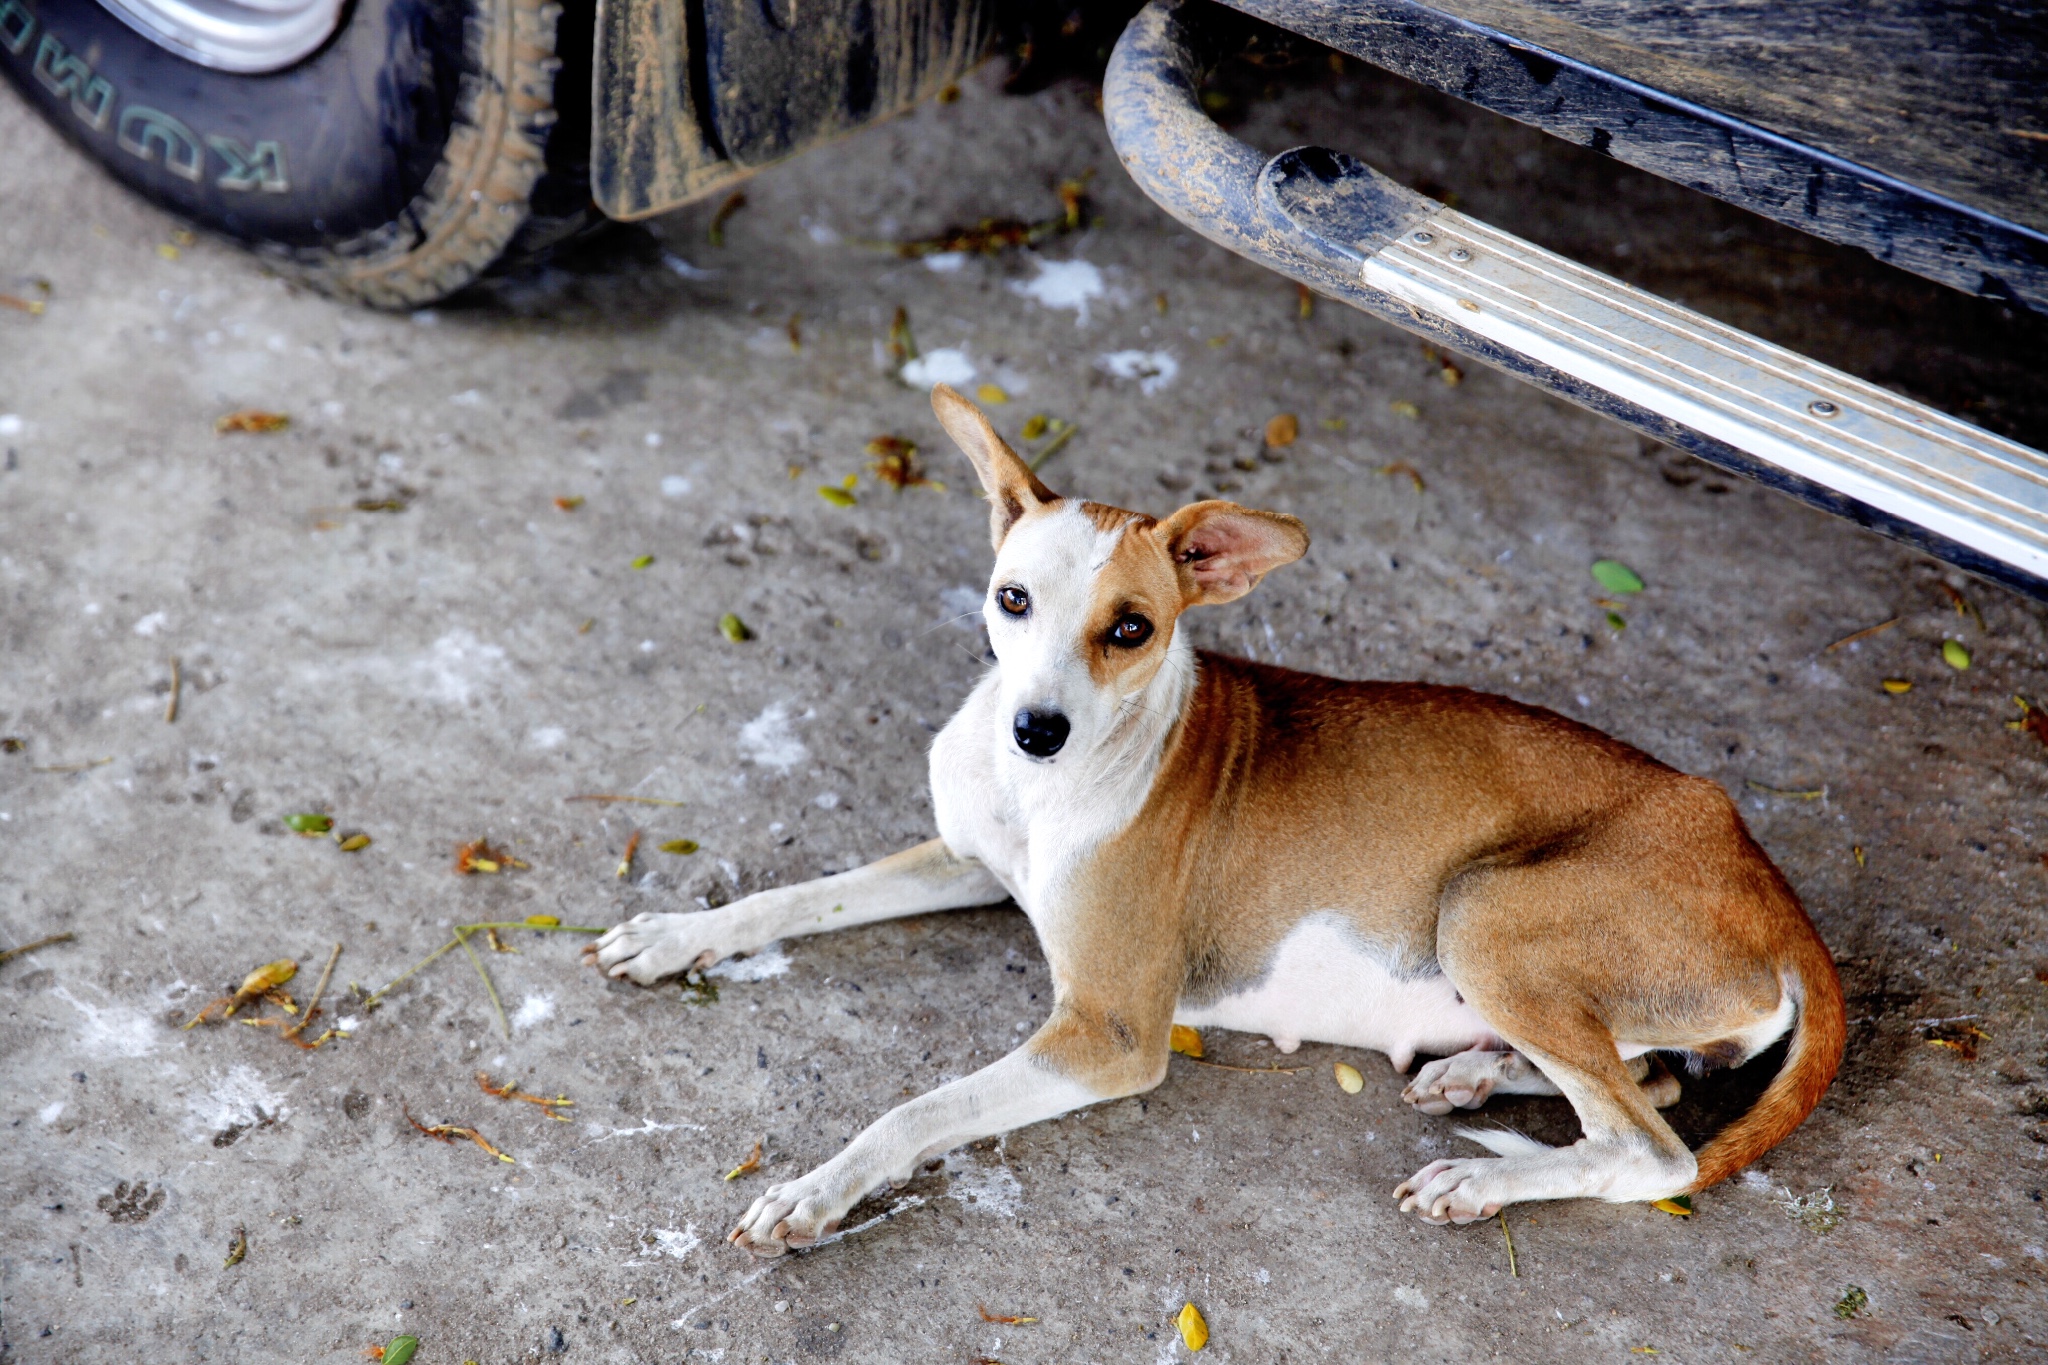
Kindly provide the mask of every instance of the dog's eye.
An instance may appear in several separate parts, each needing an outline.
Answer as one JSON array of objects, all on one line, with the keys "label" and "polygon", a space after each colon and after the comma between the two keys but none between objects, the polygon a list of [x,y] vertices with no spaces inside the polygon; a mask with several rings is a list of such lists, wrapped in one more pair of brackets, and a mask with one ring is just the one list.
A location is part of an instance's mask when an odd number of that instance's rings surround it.
[{"label": "dog's eye", "polygon": [[1111,638],[1114,643],[1125,648],[1134,648],[1144,643],[1153,634],[1153,625],[1147,618],[1136,613],[1126,613],[1114,625],[1111,632]]},{"label": "dog's eye", "polygon": [[1020,587],[1012,585],[1000,589],[997,594],[998,605],[1006,613],[1012,616],[1022,616],[1029,610],[1030,600],[1028,593]]}]

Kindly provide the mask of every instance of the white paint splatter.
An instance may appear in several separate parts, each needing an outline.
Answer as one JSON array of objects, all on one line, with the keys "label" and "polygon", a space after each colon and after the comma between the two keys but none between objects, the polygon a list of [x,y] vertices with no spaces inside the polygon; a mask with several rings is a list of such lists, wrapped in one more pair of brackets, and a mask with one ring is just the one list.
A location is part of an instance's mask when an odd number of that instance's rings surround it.
[{"label": "white paint splatter", "polygon": [[944,1169],[950,1178],[946,1196],[961,1203],[1000,1217],[1011,1218],[1017,1216],[1023,1205],[1023,1190],[1014,1173],[999,1160],[992,1164],[983,1164],[963,1149],[946,1155]]},{"label": "white paint splatter", "polygon": [[0,414],[0,436],[15,436],[21,434],[25,428],[25,420],[17,414]]},{"label": "white paint splatter", "polygon": [[660,1253],[680,1261],[700,1244],[700,1238],[696,1235],[694,1223],[686,1223],[684,1230],[664,1229],[651,1229]]},{"label": "white paint splatter", "polygon": [[813,804],[819,808],[828,811],[837,809],[841,802],[841,796],[836,791],[824,791],[813,798]]},{"label": "white paint splatter", "polygon": [[484,396],[479,389],[471,388],[458,393],[451,396],[449,400],[452,404],[467,407],[477,407],[482,405]]},{"label": "white paint splatter", "polygon": [[560,746],[566,740],[566,732],[563,727],[555,726],[536,727],[529,735],[529,741],[535,748],[552,749]]},{"label": "white paint splatter", "polygon": [[786,772],[809,757],[807,748],[793,731],[788,707],[784,702],[769,704],[756,718],[740,727],[737,743],[744,760]]},{"label": "white paint splatter", "polygon": [[37,1116],[39,1121],[45,1125],[54,1124],[62,1115],[67,1107],[65,1101],[56,1101],[38,1110]]},{"label": "white paint splatter", "polygon": [[1395,1287],[1392,1292],[1394,1300],[1405,1307],[1418,1310],[1427,1310],[1430,1302],[1424,1293],[1416,1287],[1403,1285]]},{"label": "white paint splatter", "polygon": [[956,348],[940,348],[928,352],[904,364],[899,373],[903,382],[917,389],[927,389],[942,382],[956,387],[970,383],[976,376],[976,367],[963,349]]},{"label": "white paint splatter", "polygon": [[338,1019],[336,1026],[343,1033],[352,1034],[358,1031],[362,1025],[362,1021],[358,1016],[348,1015]]},{"label": "white paint splatter", "polygon": [[647,1120],[641,1126],[632,1128],[607,1128],[602,1124],[593,1121],[585,1125],[585,1132],[594,1142],[604,1142],[616,1137],[643,1136],[672,1131],[684,1131],[703,1132],[707,1131],[703,1125],[685,1122],[663,1123]]},{"label": "white paint splatter", "polygon": [[1097,358],[1097,366],[1118,379],[1137,380],[1142,394],[1151,396],[1172,384],[1177,377],[1179,368],[1178,360],[1169,352],[1155,351],[1124,350],[1105,354]]},{"label": "white paint splatter", "polygon": [[813,222],[806,219],[804,222],[807,234],[813,243],[820,246],[836,245],[841,239],[841,234],[829,225],[821,222]]},{"label": "white paint splatter", "polygon": [[661,478],[660,489],[664,497],[677,498],[687,496],[692,490],[692,482],[688,477],[680,475],[668,475]]},{"label": "white paint splatter", "polygon": [[767,944],[750,956],[728,959],[705,970],[704,975],[738,983],[757,982],[786,974],[790,970],[791,962],[778,941]]},{"label": "white paint splatter", "polygon": [[944,589],[939,596],[943,614],[942,621],[967,630],[973,630],[983,624],[982,612],[986,597],[986,590],[964,585]]},{"label": "white paint splatter", "polygon": [[132,629],[137,636],[152,637],[161,631],[168,623],[168,614],[160,610],[149,613],[138,620]]},{"label": "white paint splatter", "polygon": [[1010,281],[1009,288],[1013,292],[1033,299],[1042,306],[1052,309],[1074,309],[1077,313],[1077,326],[1084,326],[1089,321],[1089,301],[1106,294],[1101,271],[1086,260],[1051,261],[1040,258],[1034,260],[1039,274],[1031,281]]},{"label": "white paint splatter", "polygon": [[505,667],[506,653],[501,647],[483,642],[467,629],[459,629],[436,639],[425,656],[414,661],[412,671],[424,681],[428,693],[433,699],[455,705],[466,705],[478,689]]},{"label": "white paint splatter", "polygon": [[967,257],[964,252],[940,252],[923,257],[926,268],[935,273],[948,274],[957,273],[966,265]]},{"label": "white paint splatter", "polygon": [[158,1043],[156,1026],[150,1018],[141,1012],[120,1004],[95,1006],[79,1000],[61,985],[52,989],[52,995],[73,1007],[85,1020],[78,1044],[89,1054],[94,1056],[143,1057],[155,1051]]},{"label": "white paint splatter", "polygon": [[274,1090],[266,1079],[252,1067],[238,1063],[214,1082],[209,1092],[187,1098],[189,1118],[184,1130],[193,1141],[204,1140],[226,1130],[285,1119],[290,1113],[284,1093]]},{"label": "white paint splatter", "polygon": [[532,993],[527,995],[511,1020],[513,1027],[520,1030],[533,1028],[554,1016],[556,1009],[554,999],[546,994]]}]

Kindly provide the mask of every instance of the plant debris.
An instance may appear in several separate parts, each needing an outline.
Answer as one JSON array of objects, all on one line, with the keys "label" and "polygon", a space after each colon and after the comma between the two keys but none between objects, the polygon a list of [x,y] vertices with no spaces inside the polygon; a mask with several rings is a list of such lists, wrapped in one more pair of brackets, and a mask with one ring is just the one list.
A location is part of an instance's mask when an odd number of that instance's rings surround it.
[{"label": "plant debris", "polygon": [[506,868],[526,870],[530,868],[529,864],[489,844],[484,837],[462,845],[456,851],[455,871],[460,875],[495,874]]},{"label": "plant debris", "polygon": [[894,312],[888,334],[886,346],[893,368],[900,368],[902,364],[919,356],[906,307],[898,306]]},{"label": "plant debris", "polygon": [[114,761],[112,755],[97,759],[78,763],[36,767],[30,770],[37,773],[54,774],[72,774],[79,773],[110,764]]},{"label": "plant debris", "polygon": [[754,633],[737,614],[728,612],[721,616],[718,624],[721,633],[729,642],[741,643],[754,639]]},{"label": "plant debris", "polygon": [[0,753],[17,754],[24,752],[27,746],[26,740],[18,736],[0,736]]},{"label": "plant debris", "polygon": [[233,995],[209,1002],[181,1028],[187,1030],[208,1019],[217,1007],[225,1007],[220,1016],[222,1020],[233,1017],[237,1011],[259,1000],[269,999],[295,1016],[298,1012],[296,1005],[280,988],[297,975],[298,965],[295,960],[283,959],[266,964],[250,971]]},{"label": "plant debris", "polygon": [[6,307],[33,316],[41,316],[47,307],[45,301],[28,299],[12,294],[0,293],[0,307]]},{"label": "plant debris", "polygon": [[1204,1055],[1203,1041],[1198,1031],[1185,1025],[1173,1024],[1170,1030],[1169,1048],[1171,1052],[1180,1054],[1196,1059],[1201,1059]]},{"label": "plant debris", "polygon": [[487,1073],[478,1071],[475,1078],[479,1086],[485,1093],[494,1097],[524,1102],[541,1107],[550,1118],[565,1122],[570,1121],[568,1116],[557,1111],[574,1105],[574,1101],[563,1095],[548,1098],[540,1095],[521,1091],[517,1082],[508,1082],[502,1086],[493,1086]]},{"label": "plant debris", "polygon": [[701,846],[697,841],[685,838],[663,841],[657,846],[660,852],[681,856],[685,856],[693,854],[699,850]]},{"label": "plant debris", "polygon": [[355,511],[369,513],[396,513],[405,511],[409,505],[408,499],[394,497],[357,499],[352,505]]},{"label": "plant debris", "polygon": [[584,505],[586,498],[581,495],[572,495],[568,496],[557,496],[552,499],[553,505],[559,510],[566,512],[572,512]]},{"label": "plant debris", "polygon": [[1622,595],[1638,594],[1644,591],[1645,585],[1642,579],[1631,569],[1618,561],[1610,559],[1602,559],[1594,562],[1590,569],[1592,577],[1604,588],[1610,592]]},{"label": "plant debris", "polygon": [[679,800],[623,794],[579,794],[564,799],[567,803],[588,802],[606,804],[623,803],[670,807],[681,807],[687,803]]},{"label": "plant debris", "polygon": [[990,1314],[986,1306],[978,1303],[977,1308],[982,1320],[987,1323],[1005,1325],[1024,1325],[1037,1323],[1041,1320],[1034,1316],[1018,1316]]},{"label": "plant debris", "polygon": [[1838,1318],[1846,1320],[1854,1318],[1864,1312],[1868,1305],[1868,1294],[1863,1288],[1851,1284],[1842,1296],[1833,1306],[1833,1313]]},{"label": "plant debris", "polygon": [[404,1115],[416,1130],[445,1144],[451,1144],[458,1140],[472,1141],[490,1155],[507,1164],[516,1164],[515,1159],[489,1142],[476,1129],[453,1124],[423,1125],[409,1113],[409,1108],[402,1106]]},{"label": "plant debris", "polygon": [[1314,315],[1316,295],[1308,286],[1297,282],[1296,287],[1297,318],[1304,321],[1311,319]]},{"label": "plant debris", "polygon": [[1651,1207],[1676,1217],[1684,1218],[1693,1216],[1695,1211],[1692,1199],[1688,1193],[1652,1201]]},{"label": "plant debris", "polygon": [[1895,617],[1888,620],[1852,633],[1837,640],[1825,647],[1823,653],[1831,653],[1846,646],[1874,636],[1892,628],[1902,621],[1904,617]]},{"label": "plant debris", "polygon": [[1020,438],[1027,442],[1037,441],[1047,432],[1050,419],[1043,413],[1035,414],[1027,419],[1020,430]]},{"label": "plant debris", "polygon": [[1268,420],[1264,428],[1264,444],[1269,449],[1281,449],[1291,445],[1298,439],[1300,431],[1299,419],[1294,413],[1280,413]]},{"label": "plant debris", "polygon": [[[519,921],[483,922],[454,926],[452,938],[375,992],[365,992],[359,984],[350,983],[365,1013],[375,1010],[392,990],[446,954],[460,948],[468,955],[489,996],[507,1038],[511,1033],[510,1026],[489,975],[468,943],[468,938],[479,932],[501,929],[529,929],[538,932],[556,932],[598,934],[606,932],[605,928],[562,925],[556,916],[536,914]],[[512,863],[523,868],[524,863]]]},{"label": "plant debris", "polygon": [[1064,181],[1055,189],[1063,209],[1057,216],[1032,223],[1010,218],[984,218],[972,227],[952,227],[928,238],[893,244],[898,255],[907,259],[952,253],[994,255],[1009,249],[1032,245],[1082,227],[1085,202],[1085,178]]},{"label": "plant debris", "polygon": [[[1035,471],[1068,443],[1078,431],[1078,426],[1056,417],[1033,419],[1042,422],[1038,433],[1050,435],[1048,441],[1026,460],[1027,467]],[[1032,441],[1038,438],[1034,436],[1025,438]],[[1026,430],[1033,424],[1027,421]]]},{"label": "plant debris", "polygon": [[899,491],[912,487],[927,487],[942,492],[946,489],[943,483],[928,478],[916,444],[904,438],[884,434],[866,442],[865,452],[870,458],[869,470],[878,480]]},{"label": "plant debris", "polygon": [[1355,1068],[1343,1062],[1334,1063],[1333,1072],[1337,1083],[1346,1094],[1359,1094],[1365,1086],[1362,1074]]},{"label": "plant debris", "polygon": [[747,206],[748,200],[745,191],[734,191],[722,202],[714,213],[708,226],[707,235],[708,244],[715,248],[723,248],[726,244],[724,226],[738,211]]},{"label": "plant debris", "polygon": [[2006,722],[2006,728],[2031,734],[2044,745],[2048,747],[2048,712],[2038,705],[2029,703],[2024,697],[2015,694],[2013,700],[2020,710],[2020,716],[2017,720]]},{"label": "plant debris", "polygon": [[990,405],[1002,405],[1010,402],[1010,396],[1001,386],[993,383],[983,383],[977,387],[975,396],[978,401]]},{"label": "plant debris", "polygon": [[1948,639],[1943,641],[1940,652],[1944,662],[1954,670],[1963,671],[1971,668],[1972,660],[1969,651],[1959,640]]},{"label": "plant debris", "polygon": [[216,434],[242,433],[255,434],[268,434],[286,430],[290,424],[290,418],[285,414],[255,409],[242,409],[223,415],[214,423]]},{"label": "plant debris", "polygon": [[1395,399],[1388,402],[1388,409],[1394,416],[1409,420],[1419,420],[1421,413],[1419,406],[1411,401],[1403,399]]},{"label": "plant debris", "polygon": [[242,1263],[248,1252],[248,1237],[244,1227],[238,1225],[234,1232],[223,1268],[231,1268]]},{"label": "plant debris", "polygon": [[1987,629],[1983,616],[1974,603],[1960,591],[1945,581],[1936,580],[1935,586],[1950,600],[1958,615],[1969,617],[1980,631]]},{"label": "plant debris", "polygon": [[1406,476],[1412,483],[1415,492],[1420,493],[1425,492],[1426,486],[1423,477],[1413,465],[1405,461],[1397,461],[1380,467],[1379,473],[1386,476]]},{"label": "plant debris", "polygon": [[637,571],[644,570],[652,565],[655,561],[655,557],[650,554],[643,554],[634,558],[630,563],[630,567]]},{"label": "plant debris", "polygon": [[1924,1041],[1930,1046],[1942,1048],[1953,1052],[1964,1062],[1973,1062],[1979,1058],[1979,1041],[1989,1041],[1990,1035],[1967,1021],[1942,1021],[1929,1026],[1923,1034]]},{"label": "plant debris", "polygon": [[1505,1216],[1505,1208],[1501,1208],[1496,1214],[1506,1245],[1510,1274],[1512,1278],[1519,1278],[1518,1263],[1512,1239]]},{"label": "plant debris", "polygon": [[327,834],[333,829],[333,821],[330,815],[316,812],[294,814],[286,816],[283,822],[288,829],[304,837],[319,837]]},{"label": "plant debris", "polygon": [[857,505],[859,499],[852,490],[857,486],[858,474],[849,474],[837,485],[820,485],[817,489],[818,495],[832,505],[844,508],[849,508]]},{"label": "plant debris", "polygon": [[762,1161],[764,1150],[763,1142],[757,1140],[749,1156],[734,1168],[725,1174],[724,1180],[729,1182],[758,1170]]},{"label": "plant debris", "polygon": [[1892,695],[1902,695],[1912,690],[1913,684],[1910,680],[1899,678],[1886,678],[1881,680],[1880,686],[1885,693]]},{"label": "plant debris", "polygon": [[66,931],[44,937],[12,949],[0,950],[0,964],[48,946],[75,941],[75,936],[72,932]]},{"label": "plant debris", "polygon": [[1446,386],[1454,387],[1461,383],[1465,373],[1453,358],[1428,342],[1423,342],[1421,348],[1425,359],[1438,367],[1439,377]]},{"label": "plant debris", "polygon": [[1824,786],[1816,789],[1786,789],[1770,786],[1751,779],[1745,779],[1745,787],[1761,794],[1788,799],[1809,800],[1822,799],[1826,797],[1828,789]]},{"label": "plant debris", "polygon": [[339,941],[333,947],[304,1012],[296,1024],[283,1030],[283,1036],[303,1050],[315,1050],[332,1039],[339,1037],[345,1038],[349,1035],[340,1029],[329,1029],[311,1043],[304,1042],[302,1034],[320,1011],[320,1005],[343,947]]},{"label": "plant debris", "polygon": [[630,876],[635,856],[642,836],[640,830],[636,828],[631,832],[624,851],[615,873],[616,878],[623,880]]},{"label": "plant debris", "polygon": [[366,833],[358,831],[346,833],[335,831],[335,838],[339,851],[346,853],[358,852],[370,846],[373,842],[372,837]]},{"label": "plant debris", "polygon": [[164,717],[166,723],[175,723],[178,717],[182,690],[181,660],[177,655],[170,658],[170,685]]},{"label": "plant debris", "polygon": [[1192,1352],[1202,1350],[1209,1340],[1208,1328],[1202,1314],[1191,1302],[1186,1302],[1175,1319],[1175,1324],[1188,1350]]},{"label": "plant debris", "polygon": [[418,1338],[410,1335],[400,1335],[384,1346],[372,1346],[364,1349],[363,1354],[371,1359],[382,1361],[386,1365],[409,1365],[419,1347]]},{"label": "plant debris", "polygon": [[1841,1216],[1832,1197],[1832,1187],[1828,1186],[1798,1197],[1791,1196],[1789,1189],[1781,1189],[1779,1198],[1774,1201],[1786,1214],[1816,1233],[1825,1234],[1841,1224]]}]

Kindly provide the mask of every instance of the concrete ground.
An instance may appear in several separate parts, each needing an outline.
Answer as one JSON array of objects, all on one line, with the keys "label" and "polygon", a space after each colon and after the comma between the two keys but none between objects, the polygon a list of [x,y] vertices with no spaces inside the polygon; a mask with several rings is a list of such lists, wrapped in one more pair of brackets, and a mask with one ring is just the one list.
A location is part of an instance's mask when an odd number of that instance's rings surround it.
[{"label": "concrete ground", "polygon": [[[43,317],[0,311],[0,733],[23,743],[0,757],[0,945],[76,935],[0,966],[0,1359],[23,1362],[337,1361],[412,1332],[420,1360],[1112,1362],[1180,1359],[1174,1313],[1197,1303],[1220,1361],[2041,1360],[2048,1347],[2044,759],[2012,696],[2048,699],[2043,610],[1473,366],[1454,387],[1411,337],[1329,304],[1302,318],[1293,287],[1188,236],[1145,202],[1119,172],[1084,87],[1006,100],[985,73],[964,94],[757,178],[716,249],[700,206],[562,267],[411,318],[362,312],[304,293],[136,201],[0,95],[0,276],[53,286]],[[1042,413],[1076,429],[1043,471],[1055,487],[1158,512],[1207,489],[1304,516],[1317,538],[1309,558],[1194,626],[1203,644],[1318,671],[1472,684],[1559,709],[1726,785],[1838,954],[1854,1026],[1842,1076],[1799,1132],[1683,1220],[1641,1205],[1518,1206],[1500,1223],[1435,1229],[1396,1212],[1394,1184],[1464,1141],[1399,1102],[1400,1080],[1379,1056],[1305,1045],[1298,1074],[1248,1074],[1177,1061],[1159,1089],[967,1149],[855,1217],[884,1220],[819,1251],[756,1264],[720,1240],[763,1183],[812,1167],[895,1102],[999,1056],[1043,1015],[1050,981],[1025,921],[1003,908],[942,915],[787,944],[693,990],[611,984],[578,964],[576,937],[512,931],[488,960],[511,1036],[461,953],[439,959],[368,1012],[359,1001],[470,923],[552,915],[575,927],[703,904],[857,864],[931,835],[925,746],[983,666],[973,606],[989,561],[982,504],[885,347],[899,305],[927,355],[947,349],[1006,392],[1005,432]],[[2048,438],[2038,328],[1356,69],[1265,91],[1240,74],[1244,136],[1344,145],[1501,223],[2032,441]],[[334,943],[344,945],[327,1006],[351,1036],[304,1053],[267,1028],[177,1026],[264,961],[295,958],[302,1002]],[[1091,170],[1092,227],[1039,250],[933,269],[871,246],[991,215],[1050,216],[1059,180]],[[1696,1142],[1753,1096],[1773,1060],[1689,1086],[1675,1122]],[[880,434],[916,441],[946,491],[877,484],[862,447]],[[1575,1132],[1562,1100],[1516,1100],[1485,1114],[1553,1142]],[[1587,565],[1611,555],[1648,582],[1612,625]],[[478,1090],[477,1071],[576,1102],[567,1122]],[[531,866],[458,877],[455,848],[483,836]],[[289,413],[282,434],[216,436],[215,418],[246,406]],[[1210,1058],[1254,1069],[1282,1061],[1262,1039],[1213,1034]],[[419,1134],[406,1116],[475,1127],[516,1162]],[[310,811],[375,841],[353,854],[283,823]],[[1299,414],[1301,441],[1266,462],[1256,433],[1278,412]],[[1361,1095],[1334,1084],[1335,1061],[1365,1072]],[[852,508],[815,491],[858,474]],[[763,1168],[726,1181],[759,1139]]]}]

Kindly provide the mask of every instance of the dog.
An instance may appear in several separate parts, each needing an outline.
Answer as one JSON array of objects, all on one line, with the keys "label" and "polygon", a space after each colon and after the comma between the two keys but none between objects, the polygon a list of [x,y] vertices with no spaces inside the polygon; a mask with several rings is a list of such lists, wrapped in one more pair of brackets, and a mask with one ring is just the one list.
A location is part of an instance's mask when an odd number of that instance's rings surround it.
[{"label": "dog", "polygon": [[[1524,1200],[1650,1201],[1699,1190],[1731,1176],[1788,1135],[1817,1104],[1841,1062],[1844,1006],[1832,959],[1786,879],[1753,840],[1724,790],[1556,713],[1456,687],[1334,680],[1194,650],[1176,624],[1188,608],[1234,601],[1308,549],[1297,518],[1211,499],[1161,519],[1053,494],[970,401],[939,384],[932,407],[987,489],[996,559],[984,609],[994,664],[932,744],[929,775],[939,837],[864,867],[690,914],[640,914],[596,939],[587,956],[607,975],[646,984],[790,937],[1010,899],[1031,919],[1055,983],[1050,1016],[1024,1044],[991,1065],[892,1109],[816,1170],[767,1189],[728,1238],[761,1257],[817,1244],[861,1198],[955,1146],[1159,1085],[1175,1023],[1268,1034],[1284,1052],[1307,1040],[1383,1051],[1400,1072],[1428,1053],[1402,1098],[1430,1115],[1477,1107],[1493,1094],[1564,1095],[1584,1135],[1561,1149],[1506,1131],[1459,1130],[1495,1155],[1431,1161],[1393,1191],[1402,1208],[1432,1223],[1470,1223]],[[1737,1065],[1791,1033],[1783,1064],[1754,1105],[1694,1154],[1657,1112],[1678,1099],[1678,1082],[1652,1054],[1682,1054],[1694,1065]]]}]

